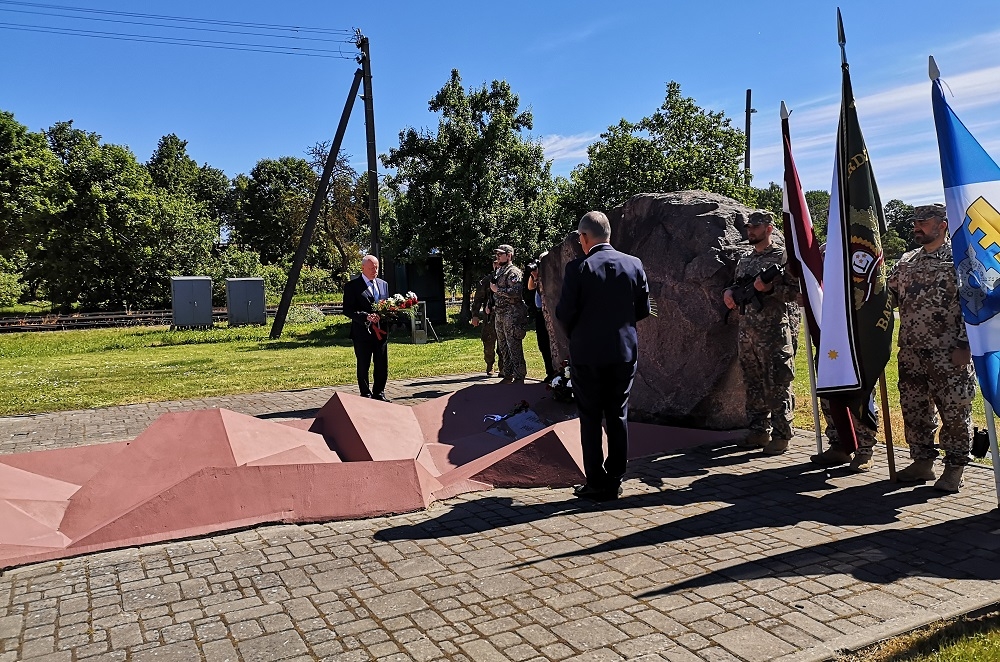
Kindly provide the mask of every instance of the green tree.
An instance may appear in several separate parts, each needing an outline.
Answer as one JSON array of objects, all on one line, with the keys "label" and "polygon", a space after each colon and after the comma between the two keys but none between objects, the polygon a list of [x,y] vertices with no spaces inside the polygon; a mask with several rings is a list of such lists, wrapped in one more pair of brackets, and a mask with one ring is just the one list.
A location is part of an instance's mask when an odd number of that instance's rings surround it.
[{"label": "green tree", "polygon": [[533,127],[532,112],[520,109],[520,101],[507,82],[494,80],[488,86],[464,88],[458,69],[452,71],[450,79],[429,102],[430,111],[440,114],[436,133],[408,128],[400,133],[398,146],[382,157],[383,164],[396,170],[386,181],[393,204],[387,252],[417,262],[438,250],[453,277],[460,275],[463,289],[462,319],[468,319],[472,286],[491,261],[494,247],[503,242],[512,245],[517,252],[516,260],[522,263],[555,238],[559,230],[551,223],[553,182],[541,145],[522,135]]},{"label": "green tree", "polygon": [[830,196],[828,191],[820,190],[812,190],[804,193],[816,236],[821,242],[825,242],[827,234]]},{"label": "green tree", "polygon": [[15,273],[24,268],[24,252],[28,247],[28,225],[38,216],[51,211],[53,188],[60,163],[48,146],[44,134],[31,132],[23,125],[17,122],[12,113],[0,111],[0,258],[11,260],[4,272]]},{"label": "green tree", "polygon": [[191,192],[198,177],[199,170],[197,164],[187,153],[186,149],[187,143],[174,134],[169,134],[160,139],[156,149],[146,165],[154,184],[163,189],[176,193],[182,192],[187,193]]},{"label": "green tree", "polygon": [[756,196],[755,206],[760,209],[765,209],[772,212],[779,223],[783,217],[783,186],[771,181],[767,189],[753,189]]},{"label": "green tree", "polygon": [[[367,222],[367,181],[350,164],[350,156],[342,151],[336,160],[325,200],[320,212],[317,225],[317,237],[327,249],[329,265],[332,277],[338,281],[346,280],[349,275],[360,268],[361,245],[370,244],[370,229]],[[330,148],[330,142],[319,142],[307,150],[311,165],[318,177],[322,175]]]},{"label": "green tree", "polygon": [[903,242],[904,248],[900,253],[919,247],[914,238],[911,218],[915,207],[897,199],[892,199],[883,206],[887,227],[894,232],[896,238]]},{"label": "green tree", "polygon": [[146,165],[155,186],[173,195],[187,196],[200,204],[205,214],[212,220],[218,235],[231,213],[232,202],[231,183],[223,171],[205,164],[200,167],[187,153],[187,141],[182,140],[173,133],[161,138],[156,149]]},{"label": "green tree", "polygon": [[[284,156],[278,159],[263,159],[256,164],[248,177],[238,177],[235,183],[235,203],[230,225],[230,240],[245,249],[256,251],[265,264],[274,264],[287,259],[295,253],[318,184],[316,175],[308,161],[297,157]],[[313,241],[307,263],[316,264],[318,255],[323,253],[321,242]]]},{"label": "green tree", "polygon": [[130,309],[165,305],[169,300],[169,276],[192,272],[208,261],[215,236],[210,223],[193,200],[160,192],[154,185],[147,170],[125,146],[100,144],[100,136],[73,128],[71,122],[59,122],[45,132],[51,148],[61,161],[52,212],[36,218],[30,230],[32,249],[29,255],[33,275],[43,282],[51,302],[64,309],[78,303],[85,309]]},{"label": "green tree", "polygon": [[721,112],[706,111],[698,106],[692,98],[682,96],[679,84],[672,81],[667,85],[665,101],[653,114],[634,123],[624,119],[604,132],[598,141],[588,148],[588,162],[577,167],[571,173],[568,186],[560,188],[560,220],[575,219],[590,210],[608,210],[622,205],[634,194],[696,189],[720,193],[749,204],[753,203],[754,191],[746,186],[743,169],[745,138],[743,132],[731,126],[731,121]]}]

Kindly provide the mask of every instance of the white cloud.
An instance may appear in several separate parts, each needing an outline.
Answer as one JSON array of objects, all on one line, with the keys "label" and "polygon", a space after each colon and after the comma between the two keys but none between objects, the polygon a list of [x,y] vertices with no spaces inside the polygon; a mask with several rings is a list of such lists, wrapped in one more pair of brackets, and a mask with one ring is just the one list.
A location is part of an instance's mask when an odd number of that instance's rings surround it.
[{"label": "white cloud", "polygon": [[[856,106],[883,200],[898,198],[913,204],[942,199],[937,145],[930,100],[931,82],[925,78],[922,82],[895,86],[883,91],[856,98]],[[1000,66],[983,66],[982,57],[958,57],[966,49],[982,50],[984,43],[1000,42],[1000,32],[994,32],[941,49],[953,62],[974,67],[949,75],[947,69],[942,76],[949,102],[984,147],[994,155],[1000,142],[1000,122],[995,115],[1000,109]],[[792,145],[800,178],[807,189],[828,187],[830,181],[836,128],[840,105],[839,100],[833,103],[806,104],[791,116]],[[773,124],[753,133],[752,168],[755,186],[764,186],[770,181],[781,181],[783,161],[780,133]],[[938,65],[945,66],[944,58],[937,57]]]},{"label": "white cloud", "polygon": [[568,136],[564,136],[556,134],[541,137],[540,141],[547,159],[557,161],[574,159],[581,163],[587,159],[587,147],[599,138],[601,134],[582,133]]}]

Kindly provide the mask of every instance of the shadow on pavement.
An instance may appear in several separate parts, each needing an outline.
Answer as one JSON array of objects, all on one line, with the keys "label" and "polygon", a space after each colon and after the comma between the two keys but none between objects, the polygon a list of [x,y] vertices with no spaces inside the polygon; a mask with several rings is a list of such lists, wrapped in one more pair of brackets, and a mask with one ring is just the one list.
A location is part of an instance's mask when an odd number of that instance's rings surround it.
[{"label": "shadow on pavement", "polygon": [[[630,495],[610,503],[594,504],[569,497],[563,501],[535,504],[516,503],[511,499],[490,496],[456,505],[452,510],[424,523],[384,529],[375,535],[380,540],[420,539],[480,533],[501,527],[529,523],[560,515],[593,511],[624,511],[662,506],[668,513],[703,503],[725,505],[689,516],[679,514],[667,523],[574,551],[523,562],[518,568],[546,561],[691,541],[703,537],[723,538],[753,531],[764,549],[748,549],[743,562],[738,555],[727,567],[641,594],[652,596],[747,579],[808,574],[848,574],[871,583],[888,583],[907,576],[980,579],[1000,579],[1000,566],[995,559],[1000,547],[1000,515],[995,511],[965,516],[948,501],[949,497],[928,486],[907,487],[864,476],[850,476],[845,469],[823,470],[807,462],[769,467],[745,473],[725,472],[726,468],[752,462],[763,455],[733,445],[689,448],[673,454],[630,463],[628,479],[636,479],[661,491]],[[829,478],[856,480],[845,488],[829,482]],[[900,514],[922,503],[927,512]],[[705,566],[719,567],[719,559],[702,559]],[[799,548],[772,554],[766,548],[787,550],[790,545]],[[687,485],[670,486],[694,477]],[[804,522],[826,526],[801,527]],[[869,533],[869,527],[886,527]]]}]

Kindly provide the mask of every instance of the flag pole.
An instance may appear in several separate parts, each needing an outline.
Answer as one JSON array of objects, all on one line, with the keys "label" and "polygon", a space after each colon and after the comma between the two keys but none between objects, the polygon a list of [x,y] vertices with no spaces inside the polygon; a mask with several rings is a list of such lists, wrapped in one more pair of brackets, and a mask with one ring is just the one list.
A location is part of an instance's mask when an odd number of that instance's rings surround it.
[{"label": "flag pole", "polygon": [[[817,400],[815,366],[813,347],[809,324],[810,315],[806,311],[805,306],[800,306],[805,323],[804,328],[810,384],[810,395],[816,440],[817,454],[823,453],[821,428],[820,426]],[[780,117],[782,121],[783,131],[791,112],[787,108],[785,103],[782,99],[780,109]],[[788,214],[784,220],[788,221],[791,217],[788,209],[787,190],[787,173],[783,186],[783,206]],[[799,293],[803,298],[807,295],[803,279],[799,278]],[[794,248],[786,245],[786,251],[794,252]],[[789,159],[790,157],[790,141],[789,143]]]},{"label": "flag pole", "polygon": [[[895,482],[896,478],[896,474],[893,443],[889,409],[889,405],[885,374],[884,370],[879,378],[879,383],[882,408],[884,435],[886,445],[887,461],[890,482]],[[1000,476],[998,476],[998,499],[1000,499]]]},{"label": "flag pole", "polygon": [[[810,395],[816,440],[817,454],[822,454],[823,450],[822,443],[822,436],[819,418],[816,388],[816,381],[814,361],[813,348],[808,322],[804,326],[808,368],[810,384]],[[803,286],[800,281],[800,293]]]}]

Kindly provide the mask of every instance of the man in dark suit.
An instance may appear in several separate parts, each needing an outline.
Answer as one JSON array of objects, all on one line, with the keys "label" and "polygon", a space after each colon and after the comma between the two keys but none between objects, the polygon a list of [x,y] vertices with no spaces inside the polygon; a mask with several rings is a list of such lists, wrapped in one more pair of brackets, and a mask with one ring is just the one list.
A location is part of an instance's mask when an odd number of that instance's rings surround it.
[{"label": "man in dark suit", "polygon": [[[388,325],[380,323],[380,315],[373,313],[373,304],[389,297],[387,281],[377,277],[379,264],[378,258],[367,254],[362,261],[362,275],[346,284],[344,288],[343,314],[351,319],[350,338],[352,339],[357,360],[357,378],[361,396],[389,402],[384,392],[388,376],[387,339]],[[369,368],[374,361],[373,386],[369,388]]]},{"label": "man in dark suit", "polygon": [[[638,258],[616,251],[610,244],[611,229],[606,214],[590,211],[579,220],[578,229],[581,245],[586,255],[569,263],[566,268],[556,315],[568,335],[572,388],[579,412],[586,484],[575,489],[576,496],[599,501],[618,499],[628,457],[628,435],[627,422],[629,394],[636,372],[638,353],[636,323],[650,314],[649,290],[642,263]],[[608,455],[605,461],[602,445],[602,417],[607,425]]]}]

